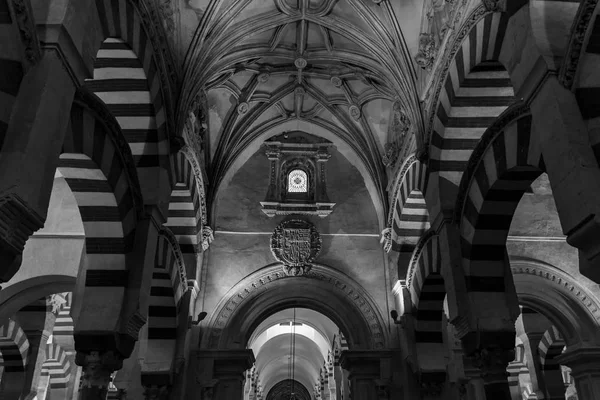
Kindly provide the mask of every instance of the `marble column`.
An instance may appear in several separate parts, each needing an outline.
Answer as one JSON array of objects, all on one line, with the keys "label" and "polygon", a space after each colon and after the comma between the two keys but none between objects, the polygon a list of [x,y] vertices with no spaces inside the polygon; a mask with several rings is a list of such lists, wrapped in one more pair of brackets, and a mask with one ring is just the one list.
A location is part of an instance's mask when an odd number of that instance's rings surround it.
[{"label": "marble column", "polygon": [[170,373],[168,372],[161,373],[143,373],[141,377],[142,386],[144,387],[144,400],[168,400],[170,395],[171,382]]},{"label": "marble column", "polygon": [[600,399],[600,348],[580,348],[573,350],[568,349],[557,358],[557,362],[571,368],[571,375],[574,379],[577,392],[578,400],[595,400]]},{"label": "marble column", "polygon": [[112,373],[122,367],[123,357],[118,353],[112,350],[93,350],[85,353],[78,352],[76,358],[76,364],[82,366],[82,375],[79,390],[79,400],[106,400]]},{"label": "marble column", "polygon": [[0,154],[0,282],[6,282],[17,272],[21,264],[24,245],[31,234],[43,226],[47,214],[54,176],[69,120],[75,87],[59,56],[53,52],[48,52],[42,58],[23,78],[13,109]]},{"label": "marble column", "polygon": [[355,351],[345,351],[341,353],[340,362],[342,368],[348,371],[350,398],[357,400],[378,400],[389,399],[391,394],[388,386],[382,383],[386,380],[382,378],[381,368],[382,360],[391,358],[391,352],[385,351],[379,351],[357,350]]}]

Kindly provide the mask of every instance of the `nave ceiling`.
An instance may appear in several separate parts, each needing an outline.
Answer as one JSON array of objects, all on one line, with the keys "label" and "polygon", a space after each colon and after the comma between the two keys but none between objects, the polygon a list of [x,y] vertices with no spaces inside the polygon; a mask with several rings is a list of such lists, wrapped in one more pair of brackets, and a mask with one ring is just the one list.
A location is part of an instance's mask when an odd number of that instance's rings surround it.
[{"label": "nave ceiling", "polygon": [[179,108],[180,121],[186,121],[190,110],[202,109],[207,129],[203,139],[210,185],[209,201],[214,200],[221,184],[228,181],[267,138],[283,132],[299,130],[329,139],[359,170],[382,219],[385,207],[386,169],[382,159],[386,152],[386,144],[395,141],[397,136],[423,131],[415,81],[415,69],[400,28],[396,2],[378,2],[363,0],[244,0],[196,1],[187,1],[186,8],[192,8],[201,19],[186,55],[184,65],[184,83]]}]

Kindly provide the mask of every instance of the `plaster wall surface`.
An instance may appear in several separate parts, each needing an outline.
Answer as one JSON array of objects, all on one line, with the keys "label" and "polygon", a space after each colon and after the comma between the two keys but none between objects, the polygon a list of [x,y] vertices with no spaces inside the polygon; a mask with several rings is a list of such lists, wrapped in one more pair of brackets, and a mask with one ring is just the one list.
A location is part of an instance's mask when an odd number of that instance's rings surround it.
[{"label": "plaster wall surface", "polygon": [[[260,150],[249,159],[217,197],[215,240],[212,244],[207,259],[207,283],[204,307],[207,312],[214,312],[219,301],[236,283],[265,266],[277,262],[270,251],[270,238],[275,227],[286,218],[282,217],[268,218],[261,210],[260,201],[264,201],[269,181],[269,162]],[[340,153],[332,149],[332,156],[327,165],[327,190],[330,200],[336,203],[333,213],[327,218],[301,216],[297,218],[308,219],[315,225],[322,238],[322,248],[316,262],[330,266],[356,280],[371,296],[385,315],[386,291],[383,256],[379,243],[376,212],[361,175]]]}]

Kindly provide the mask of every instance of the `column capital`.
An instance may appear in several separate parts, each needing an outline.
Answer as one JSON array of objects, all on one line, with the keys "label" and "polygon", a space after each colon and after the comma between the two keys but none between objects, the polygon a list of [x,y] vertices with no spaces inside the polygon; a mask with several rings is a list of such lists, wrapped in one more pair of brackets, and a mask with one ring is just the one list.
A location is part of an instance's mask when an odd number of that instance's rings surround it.
[{"label": "column capital", "polygon": [[88,352],[77,352],[75,361],[77,365],[82,366],[81,390],[87,389],[102,392],[108,390],[108,386],[111,379],[111,374],[122,367],[123,363],[123,357],[118,353],[111,350],[107,351],[99,351],[95,350]]},{"label": "column capital", "polygon": [[213,377],[217,379],[224,377],[228,378],[239,377],[242,381],[244,378],[244,372],[252,367],[256,361],[252,350],[242,349],[244,350],[201,350],[197,352],[197,357],[200,359],[211,359],[213,363]]},{"label": "column capital", "polygon": [[499,347],[489,347],[477,349],[467,356],[470,360],[475,368],[479,369],[483,378],[494,375],[506,376],[507,373],[506,368],[510,361],[514,360],[514,348],[510,349]]},{"label": "column capital", "polygon": [[144,396],[146,400],[167,400],[169,397],[171,385],[171,378],[170,373],[166,372],[151,373],[147,372],[148,373],[142,373],[141,378],[141,383],[144,388]]}]

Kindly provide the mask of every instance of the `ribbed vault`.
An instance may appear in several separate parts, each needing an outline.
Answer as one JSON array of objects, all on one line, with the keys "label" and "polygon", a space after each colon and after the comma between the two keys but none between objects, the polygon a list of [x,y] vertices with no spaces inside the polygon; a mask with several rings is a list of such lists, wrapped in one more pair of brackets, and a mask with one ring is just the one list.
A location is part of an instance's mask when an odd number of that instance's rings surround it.
[{"label": "ribbed vault", "polygon": [[211,191],[210,198],[214,198],[220,184],[240,163],[236,161],[242,152],[256,141],[262,142],[267,131],[278,133],[294,125],[308,125],[309,134],[322,129],[337,137],[339,145],[348,149],[371,190],[374,203],[384,204],[385,168],[381,160],[385,144],[390,141],[390,123],[394,102],[411,121],[413,129],[421,130],[420,112],[414,84],[414,73],[394,13],[389,4],[360,0],[272,0],[260,1],[238,0],[216,0],[207,4],[203,17],[186,58],[185,89],[180,106],[180,119],[185,119],[198,98],[202,99],[203,113],[207,115],[208,133],[204,139],[204,147],[211,166]]}]

